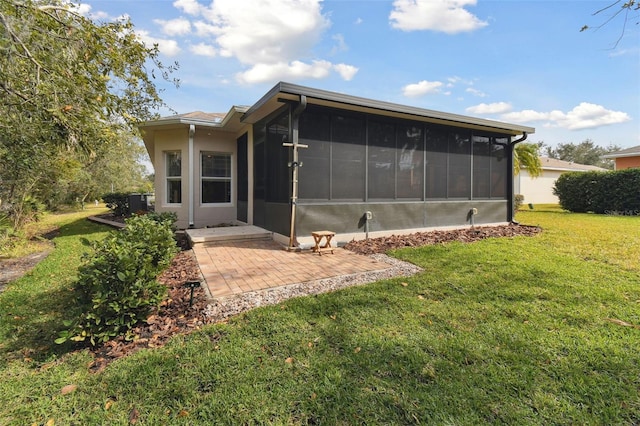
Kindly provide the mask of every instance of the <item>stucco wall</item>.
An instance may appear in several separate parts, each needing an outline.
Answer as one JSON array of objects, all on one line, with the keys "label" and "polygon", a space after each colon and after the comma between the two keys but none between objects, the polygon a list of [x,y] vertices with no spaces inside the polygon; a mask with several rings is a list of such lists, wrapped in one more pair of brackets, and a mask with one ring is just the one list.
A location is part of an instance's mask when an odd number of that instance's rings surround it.
[{"label": "stucco wall", "polygon": [[524,195],[524,203],[543,204],[555,204],[559,202],[558,197],[553,194],[553,189],[555,182],[562,173],[561,171],[549,170],[544,170],[541,176],[533,179],[526,170],[523,170],[514,178],[515,182],[514,188],[516,194]]},{"label": "stucco wall", "polygon": [[[189,131],[187,126],[177,129],[156,131],[154,136],[155,140],[154,163],[156,173],[155,177],[156,199],[156,211],[161,212],[168,211],[177,213],[178,217],[177,228],[185,228],[189,227],[189,205],[190,201],[189,182],[189,172],[193,177],[193,214],[194,226],[197,228],[235,222],[237,205],[237,169],[236,165],[237,153],[237,139],[242,133],[221,132],[207,127],[196,128],[193,140],[193,169],[189,171]],[[200,152],[209,152],[228,153],[232,155],[232,186],[231,203],[223,205],[202,205],[201,200],[201,189],[200,178],[201,163]],[[167,204],[165,153],[169,151],[180,151],[182,155],[182,169],[181,177],[182,201],[180,205]]]},{"label": "stucco wall", "polygon": [[[197,128],[194,137],[194,201],[194,227],[199,228],[234,222],[236,218],[237,192],[237,169],[236,165],[237,155],[236,136],[234,133],[220,132],[214,132],[206,128]],[[232,167],[232,181],[231,204],[216,206],[201,204],[201,186],[200,182],[201,170],[201,164],[200,153],[205,152],[228,153],[232,155],[231,161]]]},{"label": "stucco wall", "polygon": [[[188,211],[188,194],[187,187],[188,171],[185,165],[188,152],[188,128],[180,128],[155,133],[155,146],[153,163],[155,170],[155,191],[156,203],[155,208],[157,212],[175,212],[178,216],[178,221],[177,226],[184,229],[187,225]],[[165,153],[169,151],[180,151],[182,156],[182,171],[181,175],[182,201],[181,205],[167,204],[166,172]]]},{"label": "stucco wall", "polygon": [[640,167],[640,156],[635,156],[637,157],[624,157],[616,158],[615,163],[616,161],[616,167],[615,165],[616,170],[620,170],[630,168],[635,168]]}]

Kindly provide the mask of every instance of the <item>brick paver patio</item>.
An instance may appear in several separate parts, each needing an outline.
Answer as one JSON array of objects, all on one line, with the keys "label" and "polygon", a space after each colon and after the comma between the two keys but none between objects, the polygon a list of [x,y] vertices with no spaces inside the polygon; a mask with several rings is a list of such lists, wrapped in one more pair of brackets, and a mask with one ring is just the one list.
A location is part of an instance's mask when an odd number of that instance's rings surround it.
[{"label": "brick paver patio", "polygon": [[237,294],[338,276],[390,269],[391,265],[339,248],[335,249],[334,254],[326,253],[322,255],[308,251],[296,252],[287,251],[278,243],[268,240],[247,240],[245,241],[229,241],[194,245],[193,250],[211,295],[215,298],[229,296]]}]

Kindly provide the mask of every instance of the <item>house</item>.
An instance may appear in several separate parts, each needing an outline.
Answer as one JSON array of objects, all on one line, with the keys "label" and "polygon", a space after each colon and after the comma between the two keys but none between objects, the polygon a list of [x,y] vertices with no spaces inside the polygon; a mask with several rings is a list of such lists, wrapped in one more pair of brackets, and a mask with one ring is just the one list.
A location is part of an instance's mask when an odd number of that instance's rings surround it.
[{"label": "house", "polygon": [[467,225],[508,223],[513,219],[512,204],[513,191],[512,148],[536,130],[530,127],[400,105],[280,82],[251,107],[234,107],[226,114],[191,113],[167,117],[141,124],[143,139],[155,169],[156,210],[177,212],[179,228],[200,228],[224,223],[251,224],[273,232],[274,238],[292,247],[307,244],[312,231],[327,229],[336,232],[338,241],[395,233],[407,233],[434,227],[459,227]]},{"label": "house", "polygon": [[630,168],[636,168],[640,167],[640,146],[636,146],[630,148],[604,155],[602,158],[614,159],[615,165],[614,170],[620,170]]},{"label": "house", "polygon": [[541,175],[535,178],[531,177],[525,167],[522,167],[519,174],[514,177],[514,190],[516,194],[520,194],[524,196],[524,203],[537,204],[555,204],[559,203],[558,197],[552,193],[556,181],[561,174],[572,171],[605,171],[607,170],[596,166],[580,164],[551,158],[545,157],[540,157],[542,171]]}]

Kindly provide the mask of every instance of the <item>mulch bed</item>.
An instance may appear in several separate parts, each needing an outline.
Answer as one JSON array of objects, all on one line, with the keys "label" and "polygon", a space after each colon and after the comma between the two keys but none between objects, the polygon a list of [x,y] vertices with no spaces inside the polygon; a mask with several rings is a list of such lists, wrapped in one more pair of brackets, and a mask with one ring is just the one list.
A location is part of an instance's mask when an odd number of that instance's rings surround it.
[{"label": "mulch bed", "polygon": [[468,243],[488,238],[526,236],[532,236],[542,232],[541,228],[534,226],[517,225],[513,224],[509,225],[478,227],[454,230],[440,230],[416,233],[408,235],[393,235],[388,237],[374,238],[366,240],[348,242],[344,248],[359,254],[368,255],[378,253],[385,253],[390,250],[407,247],[416,247],[428,245],[441,244],[456,241]]},{"label": "mulch bed", "polygon": [[180,251],[173,260],[170,267],[157,280],[168,287],[168,297],[161,305],[158,311],[132,330],[135,336],[134,340],[127,341],[120,337],[90,350],[95,357],[89,366],[91,372],[97,372],[103,369],[112,361],[144,348],[154,348],[163,346],[167,340],[177,334],[187,333],[200,328],[205,322],[204,312],[208,302],[203,289],[200,287],[194,288],[193,303],[190,307],[191,289],[185,287],[185,283],[191,281],[201,281],[200,273],[193,251]]}]

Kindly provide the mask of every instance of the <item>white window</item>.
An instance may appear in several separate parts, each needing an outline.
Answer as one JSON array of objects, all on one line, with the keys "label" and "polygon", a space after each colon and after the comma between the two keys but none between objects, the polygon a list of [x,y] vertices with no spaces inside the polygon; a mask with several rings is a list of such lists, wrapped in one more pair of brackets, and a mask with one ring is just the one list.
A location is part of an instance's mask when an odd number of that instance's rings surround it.
[{"label": "white window", "polygon": [[232,202],[232,154],[228,153],[206,152],[201,152],[201,204],[228,204]]},{"label": "white window", "polygon": [[182,187],[181,176],[182,172],[181,167],[181,151],[165,152],[166,176],[166,202],[169,204],[181,204],[181,191]]}]

